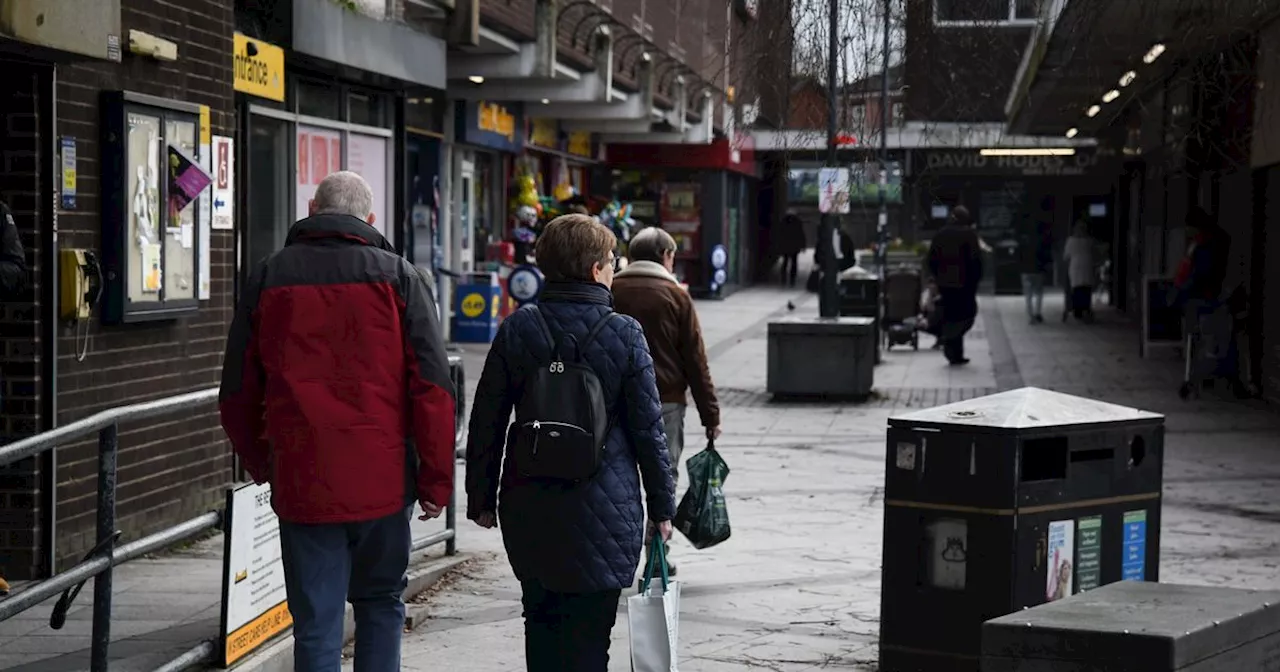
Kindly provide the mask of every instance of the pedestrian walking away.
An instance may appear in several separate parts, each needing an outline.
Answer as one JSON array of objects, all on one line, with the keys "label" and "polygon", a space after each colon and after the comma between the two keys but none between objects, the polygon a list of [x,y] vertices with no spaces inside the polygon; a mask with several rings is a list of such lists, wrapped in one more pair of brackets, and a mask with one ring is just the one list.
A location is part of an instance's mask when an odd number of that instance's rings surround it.
[{"label": "pedestrian walking away", "polygon": [[[720,435],[720,412],[696,309],[688,292],[680,286],[672,273],[677,246],[673,237],[661,228],[651,227],[638,233],[629,246],[630,265],[616,276],[612,287],[616,309],[621,313],[634,317],[642,326],[653,357],[667,443],[673,485],[679,482],[679,465],[685,444],[684,428],[688,396],[693,397],[706,438],[713,440]],[[668,561],[669,575],[677,574],[676,565]],[[668,545],[663,557],[670,557]]]},{"label": "pedestrian walking away", "polygon": [[1091,321],[1093,317],[1092,303],[1093,287],[1095,279],[1094,241],[1090,235],[1087,222],[1081,220],[1075,226],[1072,236],[1066,241],[1063,252],[1063,260],[1067,264],[1070,293],[1069,311],[1077,320]]},{"label": "pedestrian walking away", "polygon": [[781,284],[785,287],[794,287],[797,281],[798,273],[798,255],[808,246],[803,222],[793,208],[788,208],[785,215],[776,231],[776,251],[781,259],[781,266],[780,270]]},{"label": "pedestrian walking away", "polygon": [[399,671],[407,566],[411,548],[410,519],[416,499],[427,518],[440,515],[453,491],[455,397],[434,300],[422,275],[373,228],[372,189],[358,174],[344,171],[327,176],[318,187],[307,218],[292,225],[283,248],[257,266],[238,305],[229,334],[219,397],[222,423],[237,455],[255,482],[272,484],[272,505],[280,520],[280,539],[289,608],[294,621],[294,669],[300,672],[337,672],[341,669],[345,602],[353,604],[356,627],[354,665],[357,672]]},{"label": "pedestrian walking away", "polygon": [[484,528],[499,526],[510,564],[522,590],[526,667],[531,672],[606,672],[621,591],[633,584],[642,548],[646,514],[664,540],[670,537],[675,501],[655,367],[643,330],[635,318],[613,313],[616,236],[592,217],[571,213],[550,221],[537,242],[536,256],[547,281],[537,304],[521,308],[503,321],[488,353],[473,402],[466,455],[467,517]]},{"label": "pedestrian walking away", "polygon": [[1031,324],[1040,324],[1044,322],[1043,310],[1045,279],[1051,268],[1053,260],[1052,241],[1052,216],[1054,205],[1052,197],[1045,197],[1041,203],[1039,212],[1033,214],[1027,222],[1019,243],[1019,263],[1028,319]]},{"label": "pedestrian walking away", "polygon": [[974,325],[978,310],[976,295],[983,273],[982,244],[975,230],[968,209],[957,205],[952,211],[946,224],[933,239],[927,258],[928,267],[939,288],[940,328],[939,337],[943,344],[943,353],[950,365],[962,365],[970,363],[964,352],[964,336]]}]

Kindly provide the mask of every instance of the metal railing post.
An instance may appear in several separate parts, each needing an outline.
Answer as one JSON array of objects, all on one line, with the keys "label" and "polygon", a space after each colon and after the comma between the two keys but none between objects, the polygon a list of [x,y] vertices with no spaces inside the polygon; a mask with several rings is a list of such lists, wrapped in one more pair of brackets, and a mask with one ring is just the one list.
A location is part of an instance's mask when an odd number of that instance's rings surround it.
[{"label": "metal railing post", "polygon": [[[118,440],[118,422],[99,430],[96,544],[99,553],[110,559],[113,552],[115,535]],[[113,590],[112,580],[113,570],[109,563],[106,568],[94,578],[94,595],[91,649],[91,672],[109,672],[110,627]]]}]

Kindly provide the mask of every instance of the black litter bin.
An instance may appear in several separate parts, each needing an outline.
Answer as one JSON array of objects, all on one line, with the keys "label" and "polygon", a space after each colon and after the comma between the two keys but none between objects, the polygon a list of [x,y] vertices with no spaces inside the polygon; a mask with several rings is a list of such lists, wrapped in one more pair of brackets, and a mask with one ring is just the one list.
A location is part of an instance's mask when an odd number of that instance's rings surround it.
[{"label": "black litter bin", "polygon": [[880,311],[880,283],[878,278],[842,278],[839,283],[840,297],[839,314],[843,317],[869,317],[875,319],[879,317]]},{"label": "black litter bin", "polygon": [[991,619],[1123,579],[1157,581],[1163,450],[1163,416],[1035,388],[1026,388],[892,417],[889,421],[886,461],[880,644],[880,672],[978,671],[982,623]]}]

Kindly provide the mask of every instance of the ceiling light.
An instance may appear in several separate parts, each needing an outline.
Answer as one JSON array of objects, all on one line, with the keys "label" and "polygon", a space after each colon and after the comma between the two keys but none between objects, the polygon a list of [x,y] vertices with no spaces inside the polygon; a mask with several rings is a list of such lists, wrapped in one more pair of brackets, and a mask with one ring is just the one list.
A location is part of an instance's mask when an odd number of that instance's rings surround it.
[{"label": "ceiling light", "polygon": [[1075,138],[1078,133],[1078,129],[1073,127],[1067,130],[1065,134],[1067,138]]},{"label": "ceiling light", "polygon": [[1095,104],[1087,108],[1086,115],[1091,118],[1096,116],[1100,112],[1101,108],[1099,105]]},{"label": "ceiling light", "polygon": [[1119,90],[1113,89],[1103,95],[1102,100],[1105,103],[1109,103],[1113,101],[1120,96]]},{"label": "ceiling light", "polygon": [[1138,74],[1134,71],[1128,71],[1120,78],[1119,82],[1119,86],[1122,88],[1129,86],[1136,78]]},{"label": "ceiling light", "polygon": [[1073,156],[1077,151],[1073,148],[1022,148],[1014,149],[994,148],[980,149],[981,156]]},{"label": "ceiling light", "polygon": [[1144,55],[1143,60],[1145,64],[1151,64],[1161,56],[1165,51],[1165,45],[1158,43],[1151,47],[1149,51]]},{"label": "ceiling light", "polygon": [[542,97],[541,102],[544,106],[550,104],[550,100],[547,98],[543,98]]},{"label": "ceiling light", "polygon": [[468,78],[470,82],[478,85],[484,83],[485,79],[483,76],[473,75]]}]

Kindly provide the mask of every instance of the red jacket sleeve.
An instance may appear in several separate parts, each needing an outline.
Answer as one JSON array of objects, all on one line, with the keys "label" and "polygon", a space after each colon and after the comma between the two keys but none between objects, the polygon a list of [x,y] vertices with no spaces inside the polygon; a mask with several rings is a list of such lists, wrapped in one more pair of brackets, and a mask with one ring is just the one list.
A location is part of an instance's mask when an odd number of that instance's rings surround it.
[{"label": "red jacket sleeve", "polygon": [[407,267],[401,278],[401,294],[404,301],[403,314],[405,358],[407,367],[409,404],[411,414],[410,431],[418,458],[417,499],[442,507],[448,504],[454,487],[455,441],[455,396],[435,302],[431,290],[416,268]]},{"label": "red jacket sleeve", "polygon": [[246,287],[233,319],[226,345],[219,397],[219,407],[222,426],[242,464],[256,483],[270,481],[270,453],[265,434],[264,376],[254,334],[254,316],[261,288],[263,267],[259,268]]}]

